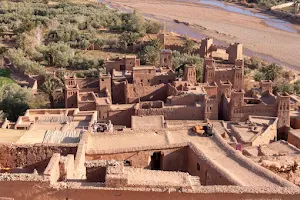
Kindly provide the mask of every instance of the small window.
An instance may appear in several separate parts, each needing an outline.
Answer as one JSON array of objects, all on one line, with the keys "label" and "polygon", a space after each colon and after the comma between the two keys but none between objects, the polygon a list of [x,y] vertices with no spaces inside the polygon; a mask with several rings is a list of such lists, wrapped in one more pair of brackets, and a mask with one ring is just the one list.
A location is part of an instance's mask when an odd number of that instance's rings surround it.
[{"label": "small window", "polygon": [[150,83],[150,80],[148,78],[148,83]]},{"label": "small window", "polygon": [[197,170],[200,171],[200,165],[201,164],[197,163]]},{"label": "small window", "polygon": [[101,81],[104,81],[104,79],[101,79]]}]

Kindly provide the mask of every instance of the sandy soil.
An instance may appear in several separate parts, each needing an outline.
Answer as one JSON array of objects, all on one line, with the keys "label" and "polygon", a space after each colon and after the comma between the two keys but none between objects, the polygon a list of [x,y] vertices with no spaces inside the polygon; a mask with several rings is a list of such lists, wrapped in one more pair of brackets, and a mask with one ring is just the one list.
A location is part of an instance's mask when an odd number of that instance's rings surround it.
[{"label": "sandy soil", "polygon": [[[210,7],[196,3],[186,2],[178,2],[174,0],[105,0],[112,5],[130,9],[135,9],[144,14],[155,16],[155,18],[169,20],[177,19],[181,21],[189,22],[192,27],[196,27],[204,34],[226,42],[239,42],[243,43],[245,47],[255,52],[265,54],[292,65],[299,67],[300,72],[300,34],[287,32],[275,29],[264,24],[262,20],[257,18],[235,13],[228,12],[219,8],[214,7]],[[299,27],[294,27],[299,31]]]}]

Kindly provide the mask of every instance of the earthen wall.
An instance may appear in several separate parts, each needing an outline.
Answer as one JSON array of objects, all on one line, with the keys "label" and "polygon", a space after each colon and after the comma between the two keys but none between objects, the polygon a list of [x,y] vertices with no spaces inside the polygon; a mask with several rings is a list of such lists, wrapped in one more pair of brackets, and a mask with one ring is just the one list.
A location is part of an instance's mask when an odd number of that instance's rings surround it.
[{"label": "earthen wall", "polygon": [[300,136],[299,132],[300,132],[299,130],[290,130],[288,134],[288,140],[287,138],[288,143],[292,144],[293,145],[298,148],[300,148]]},{"label": "earthen wall", "polygon": [[190,148],[188,148],[188,171],[190,175],[194,176],[198,176],[200,177],[201,185],[235,185],[235,183],[228,179],[225,175],[220,173],[215,169],[212,167],[210,163],[208,163],[207,158],[199,156]]},{"label": "earthen wall", "polygon": [[126,102],[125,95],[125,91],[126,87],[125,82],[113,82],[112,87],[112,100],[113,104],[125,104]]},{"label": "earthen wall", "polygon": [[264,116],[269,116],[273,117],[276,116],[276,107],[273,105],[264,105],[256,104],[258,105],[252,104],[254,105],[248,105],[240,107],[237,106],[237,107],[232,108],[231,113],[231,119],[229,120],[236,121],[246,121],[249,117],[249,115]]},{"label": "earthen wall", "polygon": [[86,180],[89,182],[101,182],[101,183],[105,182],[106,168],[107,167],[87,167],[86,170]]},{"label": "earthen wall", "polygon": [[122,125],[128,127],[132,126],[131,125],[131,116],[133,116],[135,112],[133,107],[129,109],[123,110],[112,110],[108,112],[108,117],[107,115],[108,120],[111,120],[112,124],[117,125]]},{"label": "earthen wall", "polygon": [[277,139],[277,123],[274,123],[274,124],[270,126],[252,142],[252,146],[258,146],[266,144],[266,145],[272,143],[270,142],[275,142]]},{"label": "earthen wall", "polygon": [[181,200],[199,199],[204,200],[218,199],[227,200],[239,200],[243,199],[260,200],[262,199],[267,200],[281,199],[282,200],[298,200],[300,196],[299,192],[287,190],[281,190],[279,191],[274,188],[267,189],[263,188],[263,190],[256,187],[247,188],[234,186],[229,188],[220,186],[216,187],[215,186],[209,187],[210,186],[200,187],[194,192],[182,192],[176,191],[169,192],[156,191],[126,190],[106,190],[95,185],[95,190],[84,186],[75,188],[73,187],[68,187],[65,189],[60,189],[50,188],[49,183],[42,183],[39,181],[34,181],[30,182],[26,181],[4,181],[0,183],[0,197],[12,198],[15,200],[29,200],[33,199],[54,200],[70,199],[75,200],[80,200],[84,199],[95,200],[100,198],[107,200],[113,200],[117,199],[128,200],[172,200],[176,199]]},{"label": "earthen wall", "polygon": [[24,145],[16,146],[5,145],[1,144],[0,147],[0,167],[7,168],[11,168],[24,167],[28,169],[36,169],[40,172],[43,172],[51,158],[54,153],[60,153],[65,156],[69,154],[76,154],[77,149],[77,145],[73,145],[59,146],[58,145],[52,146],[40,144],[32,145],[28,146]]},{"label": "earthen wall", "polygon": [[78,102],[78,108],[81,110],[79,111],[83,111],[96,110],[96,103],[92,101],[90,102]]},{"label": "earthen wall", "polygon": [[300,118],[296,117],[291,117],[290,121],[291,120],[290,124],[291,122],[291,127],[294,129],[300,129]]},{"label": "earthen wall", "polygon": [[151,101],[162,100],[164,101],[167,97],[167,85],[163,84],[152,86],[146,86],[138,85],[128,84],[126,90],[126,103],[135,103],[139,102],[139,98],[142,101]]},{"label": "earthen wall", "polygon": [[109,154],[95,155],[86,155],[86,160],[90,161],[91,160],[106,160],[129,161],[132,167],[151,169],[151,156],[152,156],[154,152],[161,152],[162,156],[162,170],[167,171],[178,171],[187,172],[187,159],[188,147],[183,147],[181,148],[167,149],[159,150],[143,151],[139,151],[124,153]]},{"label": "earthen wall", "polygon": [[203,100],[203,98],[201,99],[202,98],[198,95],[192,94],[185,94],[187,95],[173,96],[168,98],[170,104],[175,105],[195,105],[195,102],[201,100],[199,99]]},{"label": "earthen wall", "polygon": [[165,120],[194,120],[198,119],[199,120],[203,120],[204,118],[204,114],[203,107],[189,106],[179,106],[175,107],[171,106],[169,107],[159,108],[145,109],[141,109],[137,110],[136,114],[139,115],[163,115]]}]

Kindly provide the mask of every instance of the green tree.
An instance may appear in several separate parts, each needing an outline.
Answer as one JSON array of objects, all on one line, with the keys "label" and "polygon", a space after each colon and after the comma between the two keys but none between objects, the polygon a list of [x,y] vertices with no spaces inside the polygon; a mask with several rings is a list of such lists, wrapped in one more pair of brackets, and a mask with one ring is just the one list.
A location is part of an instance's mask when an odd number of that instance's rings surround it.
[{"label": "green tree", "polygon": [[4,47],[0,47],[0,57],[4,55],[4,53],[8,51],[8,48]]},{"label": "green tree", "polygon": [[268,80],[274,81],[278,79],[282,76],[283,68],[280,66],[274,63],[271,64],[265,67],[261,67],[260,71],[263,73],[264,73],[265,79]]},{"label": "green tree", "polygon": [[293,85],[288,82],[289,81],[282,80],[277,82],[274,85],[273,91],[276,93],[285,93],[292,94],[294,91]]},{"label": "green tree", "polygon": [[187,54],[181,54],[181,53],[177,51],[173,51],[172,56],[173,57],[172,60],[173,69],[175,69],[175,71],[178,77],[182,77],[183,75],[185,66],[189,65],[193,65],[196,66],[196,78],[198,82],[201,82],[202,78],[203,64],[203,59],[198,56],[195,56]]},{"label": "green tree", "polygon": [[12,64],[21,72],[26,72],[27,74],[36,75],[43,74],[43,67],[37,62],[33,61],[26,57],[25,53],[21,50],[23,49],[9,49],[6,53],[7,56]]},{"label": "green tree", "polygon": [[149,21],[145,23],[146,31],[146,33],[151,34],[157,34],[163,29],[163,25],[161,23],[154,21]]},{"label": "green tree", "polygon": [[133,43],[135,43],[140,37],[141,39],[141,35],[139,33],[129,32],[125,32],[121,34],[119,38],[119,41],[123,43],[124,44],[124,48],[127,49],[127,47],[133,45]]},{"label": "green tree", "polygon": [[47,95],[50,102],[50,106],[51,108],[55,108],[55,97],[57,90],[63,87],[60,80],[56,78],[48,76],[46,76],[46,78],[45,82],[41,85],[40,90],[41,91]]},{"label": "green tree", "polygon": [[296,94],[300,94],[300,81],[299,80],[295,82],[294,85],[294,91]]},{"label": "green tree", "polygon": [[73,49],[68,45],[64,43],[58,42],[60,43],[51,43],[47,46],[40,48],[40,52],[44,55],[44,58],[48,61],[48,65],[54,65],[58,67],[66,67],[69,65],[69,61],[74,57],[75,53]]},{"label": "green tree", "polygon": [[145,57],[149,63],[150,63],[155,66],[156,66],[160,55],[159,51],[153,46],[146,46],[145,51]]},{"label": "green tree", "polygon": [[267,79],[265,77],[265,74],[263,72],[259,71],[255,71],[253,78],[255,81],[259,81]]},{"label": "green tree", "polygon": [[32,99],[32,95],[30,90],[26,88],[23,88],[16,84],[5,84],[0,87],[0,110],[3,110],[9,120],[14,121],[16,121],[19,116],[24,114],[25,112],[29,107],[28,102]]},{"label": "green tree", "polygon": [[105,41],[102,39],[96,39],[94,43],[95,46],[99,48],[97,49],[103,49],[105,44]]},{"label": "green tree", "polygon": [[184,50],[187,54],[191,54],[194,49],[194,48],[196,44],[196,42],[186,37],[184,41],[183,48],[184,46]]},{"label": "green tree", "polygon": [[125,13],[121,14],[122,23],[123,25],[121,29],[124,31],[134,32],[139,33],[145,33],[144,19],[143,18],[140,14],[135,11],[132,13]]}]

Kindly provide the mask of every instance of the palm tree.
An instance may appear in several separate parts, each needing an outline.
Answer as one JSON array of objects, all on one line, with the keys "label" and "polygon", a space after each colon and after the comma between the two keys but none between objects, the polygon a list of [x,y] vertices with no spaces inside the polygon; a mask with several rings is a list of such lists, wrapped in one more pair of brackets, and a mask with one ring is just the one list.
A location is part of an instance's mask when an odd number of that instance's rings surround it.
[{"label": "palm tree", "polygon": [[280,76],[281,78],[282,72],[282,67],[278,65],[277,65],[274,63],[271,64],[264,68],[263,69],[265,76],[266,80],[270,80],[274,81],[278,79]]},{"label": "palm tree", "polygon": [[46,76],[46,78],[45,82],[41,85],[40,90],[41,91],[47,95],[49,99],[51,108],[54,108],[55,106],[55,95],[56,91],[62,87],[62,84],[60,80],[56,78],[48,76]]}]

